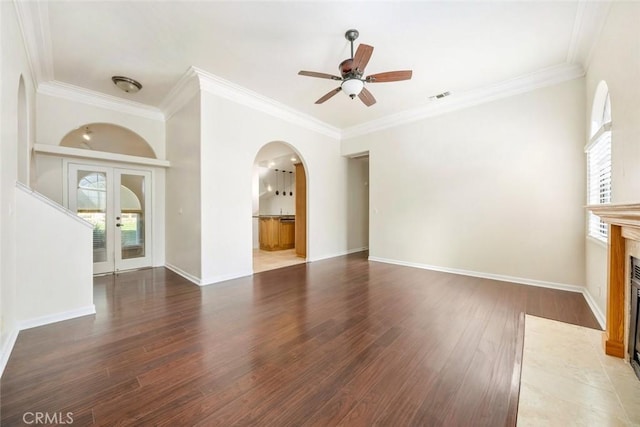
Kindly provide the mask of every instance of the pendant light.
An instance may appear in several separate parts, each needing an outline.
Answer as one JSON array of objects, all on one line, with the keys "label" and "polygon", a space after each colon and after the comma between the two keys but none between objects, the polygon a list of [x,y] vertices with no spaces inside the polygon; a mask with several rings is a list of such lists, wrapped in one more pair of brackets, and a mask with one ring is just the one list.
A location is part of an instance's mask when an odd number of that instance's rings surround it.
[{"label": "pendant light", "polygon": [[286,175],[284,175],[287,172],[284,170],[282,170],[283,174],[283,197],[284,196],[288,195],[286,193],[286,185],[285,183]]},{"label": "pendant light", "polygon": [[293,176],[293,171],[291,171],[289,172],[290,176],[290,196],[293,196],[292,188],[293,184],[293,178],[292,180]]},{"label": "pendant light", "polygon": [[278,173],[278,169],[275,169],[276,185],[276,190],[275,194],[278,195],[279,195],[279,181],[277,171]]}]

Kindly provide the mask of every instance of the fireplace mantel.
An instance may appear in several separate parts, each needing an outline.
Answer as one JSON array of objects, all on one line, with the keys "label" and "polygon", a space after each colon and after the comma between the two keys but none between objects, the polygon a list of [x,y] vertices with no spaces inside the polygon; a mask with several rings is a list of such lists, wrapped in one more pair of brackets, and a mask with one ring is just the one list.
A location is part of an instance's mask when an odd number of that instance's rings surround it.
[{"label": "fireplace mantel", "polygon": [[599,217],[609,225],[608,252],[607,308],[606,329],[604,336],[605,354],[625,358],[625,333],[628,328],[625,315],[628,307],[625,303],[626,294],[629,283],[626,272],[629,257],[626,253],[626,239],[640,242],[640,202],[631,204],[614,204],[590,205],[586,208]]},{"label": "fireplace mantel", "polygon": [[636,203],[632,204],[613,204],[591,205],[587,206],[588,211],[589,210],[599,217],[606,223],[613,225],[633,227],[640,229],[640,203]]}]

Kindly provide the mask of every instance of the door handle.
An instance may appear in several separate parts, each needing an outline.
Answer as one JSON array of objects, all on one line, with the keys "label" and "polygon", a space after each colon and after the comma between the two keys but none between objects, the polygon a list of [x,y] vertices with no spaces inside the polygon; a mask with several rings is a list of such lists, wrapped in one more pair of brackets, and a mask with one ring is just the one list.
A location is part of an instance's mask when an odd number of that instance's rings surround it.
[{"label": "door handle", "polygon": [[122,225],[119,223],[114,224],[117,226],[115,227],[119,227]]}]

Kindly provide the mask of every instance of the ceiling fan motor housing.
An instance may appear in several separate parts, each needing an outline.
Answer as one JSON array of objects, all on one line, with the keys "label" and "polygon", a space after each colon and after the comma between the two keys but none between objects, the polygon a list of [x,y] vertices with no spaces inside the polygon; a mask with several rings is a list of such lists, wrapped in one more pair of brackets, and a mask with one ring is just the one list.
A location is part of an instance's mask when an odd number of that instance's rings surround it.
[{"label": "ceiling fan motor housing", "polygon": [[352,65],[353,63],[353,59],[349,58],[341,62],[338,68],[343,78],[347,77],[351,74],[353,70]]}]

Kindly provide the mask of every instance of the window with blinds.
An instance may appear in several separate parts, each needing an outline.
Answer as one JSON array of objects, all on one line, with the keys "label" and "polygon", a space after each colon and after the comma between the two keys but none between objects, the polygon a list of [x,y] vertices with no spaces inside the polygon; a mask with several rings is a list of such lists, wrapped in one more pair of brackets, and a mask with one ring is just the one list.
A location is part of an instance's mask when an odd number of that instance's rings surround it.
[{"label": "window with blinds", "polygon": [[[588,204],[606,204],[611,202],[611,105],[608,92],[600,106],[594,104],[594,109],[600,109],[592,115],[597,119],[592,122],[592,137],[586,148],[587,160],[587,193]],[[608,235],[607,224],[600,220],[600,218],[592,213],[589,213],[588,230],[588,235],[606,243]]]},{"label": "window with blinds", "polygon": [[[611,199],[611,131],[606,131],[601,134],[588,149],[587,154],[588,182],[588,204],[603,204],[610,203]],[[598,239],[606,242],[607,238],[607,225],[597,216],[590,212],[589,225],[589,235]]]}]

